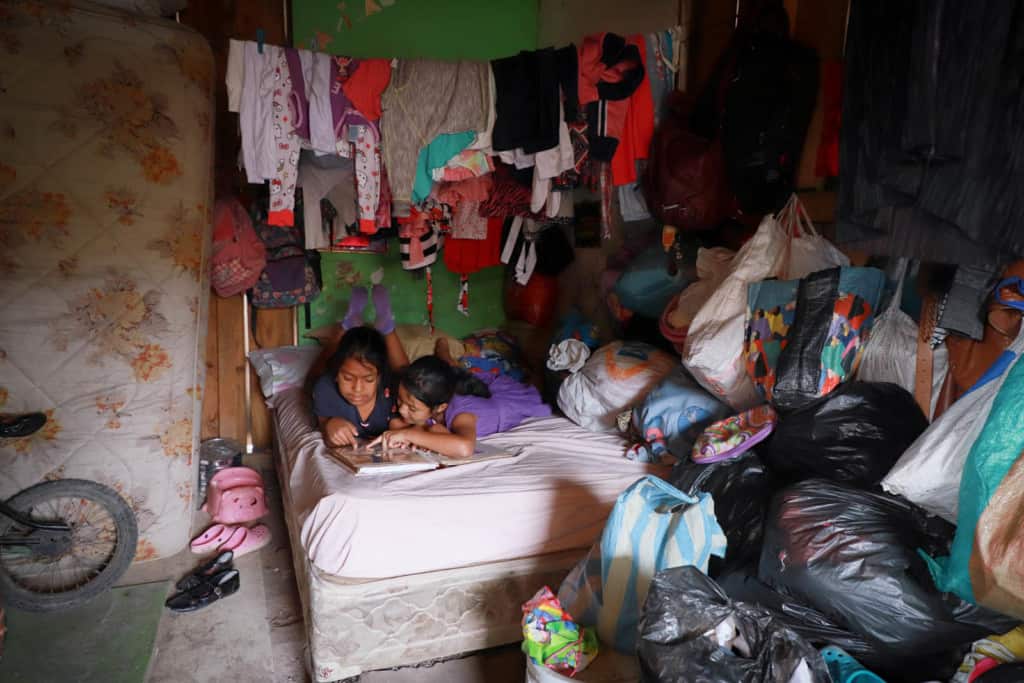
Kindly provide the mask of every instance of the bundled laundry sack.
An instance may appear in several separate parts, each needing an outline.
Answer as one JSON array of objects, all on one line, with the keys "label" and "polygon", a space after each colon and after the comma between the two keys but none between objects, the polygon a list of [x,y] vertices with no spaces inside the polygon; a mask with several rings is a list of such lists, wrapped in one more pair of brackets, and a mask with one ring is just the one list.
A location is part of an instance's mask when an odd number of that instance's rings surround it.
[{"label": "bundled laundry sack", "polygon": [[749,451],[734,458],[710,464],[696,464],[685,458],[674,466],[668,478],[669,483],[690,496],[696,497],[703,493],[709,494],[714,498],[716,519],[727,537],[727,552],[725,558],[711,557],[708,573],[712,578],[732,568],[744,566],[751,561],[756,562],[760,553],[764,515],[774,489],[774,479],[755,452]]},{"label": "bundled laundry sack", "polygon": [[558,594],[561,605],[583,625],[596,626],[601,642],[623,653],[632,654],[636,652],[640,611],[652,579],[657,572],[667,568],[691,565],[706,572],[711,556],[724,557],[726,550],[726,538],[715,517],[713,498],[705,492],[691,497],[656,476],[648,475],[634,483],[619,496],[599,541],[571,571],[561,585]]},{"label": "bundled laundry sack", "polygon": [[797,409],[827,394],[856,373],[878,309],[885,282],[884,274],[876,268],[834,268],[816,272],[801,280],[797,289],[795,313],[787,335],[786,344],[779,354],[771,400],[773,406],[781,412]]},{"label": "bundled laundry sack", "polygon": [[1021,333],[1003,354],[1002,359],[987,376],[985,383],[975,387],[959,399],[947,410],[907,449],[881,482],[883,489],[896,495],[900,495],[926,510],[951,522],[956,522],[959,508],[960,486],[965,463],[973,445],[984,427],[995,400],[1008,376],[1007,368],[1024,350],[1024,333]]},{"label": "bundled laundry sack", "polygon": [[660,572],[653,581],[644,606],[639,653],[642,679],[649,683],[803,683],[832,683],[825,664],[815,648],[766,609],[754,605],[732,601],[714,581],[693,567],[680,567]]},{"label": "bundled laundry sack", "polygon": [[964,466],[960,484],[957,530],[949,555],[927,561],[938,586],[976,604],[983,605],[1024,619],[1024,574],[1021,570],[1021,559],[1024,548],[1024,471],[1024,364],[1017,358],[1010,369],[992,404],[983,428],[972,446]]},{"label": "bundled laundry sack", "polygon": [[600,432],[616,432],[618,415],[634,407],[666,376],[678,365],[678,361],[669,354],[643,343],[615,341],[599,349],[592,354],[581,370],[566,378],[559,388],[557,402],[564,415],[577,424],[589,430]]},{"label": "bundled laundry sack", "polygon": [[707,425],[728,414],[729,408],[707,392],[694,381],[682,366],[678,366],[644,397],[640,405],[633,409],[631,419],[632,432],[636,443],[627,450],[627,457],[642,462],[658,462],[672,465],[676,460],[687,457],[696,439]]},{"label": "bundled laundry sack", "polygon": [[[784,489],[775,496],[766,518],[758,578],[769,586],[824,615],[835,626],[860,635],[897,662],[905,658],[932,656],[933,665],[943,665],[942,654],[966,645],[985,635],[1004,632],[1016,625],[1017,621],[971,604],[933,585],[919,551],[933,553],[947,547],[953,530],[949,524],[896,497],[871,492],[823,480],[808,480]],[[953,671],[920,671],[918,680],[931,676],[947,678]],[[874,668],[883,669],[858,653],[857,658]],[[958,662],[950,660],[953,670]]]},{"label": "bundled laundry sack", "polygon": [[774,432],[758,449],[765,463],[780,477],[796,480],[819,477],[866,487],[874,486],[889,472],[891,467],[929,425],[912,395],[897,385],[886,383],[848,382],[828,395],[803,407],[780,416]]}]

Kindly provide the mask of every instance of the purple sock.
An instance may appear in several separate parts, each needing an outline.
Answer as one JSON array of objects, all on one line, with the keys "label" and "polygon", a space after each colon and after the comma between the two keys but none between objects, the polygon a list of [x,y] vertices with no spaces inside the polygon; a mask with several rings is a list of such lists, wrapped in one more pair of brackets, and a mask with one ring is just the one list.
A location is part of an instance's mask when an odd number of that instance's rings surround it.
[{"label": "purple sock", "polygon": [[373,285],[372,292],[372,296],[376,313],[375,322],[375,326],[379,332],[386,335],[394,331],[395,324],[387,288],[381,284]]},{"label": "purple sock", "polygon": [[348,310],[342,322],[342,326],[346,331],[354,327],[362,326],[363,322],[363,313],[368,300],[368,295],[365,287],[351,287],[351,295]]}]

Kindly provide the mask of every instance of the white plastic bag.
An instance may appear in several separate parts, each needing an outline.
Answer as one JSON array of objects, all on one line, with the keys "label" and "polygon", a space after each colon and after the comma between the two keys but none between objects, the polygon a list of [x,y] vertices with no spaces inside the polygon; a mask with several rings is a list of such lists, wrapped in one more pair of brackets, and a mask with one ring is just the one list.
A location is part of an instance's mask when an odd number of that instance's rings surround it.
[{"label": "white plastic bag", "polygon": [[793,194],[787,204],[779,213],[779,221],[789,238],[789,250],[786,268],[785,279],[799,279],[818,271],[835,267],[845,267],[850,265],[849,258],[830,242],[818,234],[797,195]]},{"label": "white plastic bag", "polygon": [[693,375],[705,388],[737,410],[743,411],[763,402],[746,373],[744,366],[743,342],[747,304],[747,289],[750,284],[774,277],[797,279],[823,269],[849,265],[848,259],[824,238],[817,234],[797,197],[793,195],[777,216],[766,215],[752,238],[741,248],[732,261],[730,273],[692,319],[684,347],[683,362]]},{"label": "white plastic bag", "polygon": [[[857,378],[863,381],[896,383],[913,395],[915,390],[916,365],[918,342],[918,327],[911,317],[899,309],[908,260],[901,259],[897,274],[897,288],[887,308],[876,320],[862,358]],[[933,367],[929,420],[934,413],[948,369],[948,351],[944,343],[933,354]]]},{"label": "white plastic bag", "polygon": [[559,407],[567,418],[588,430],[599,432],[617,432],[617,416],[637,404],[667,375],[679,364],[677,359],[665,352],[643,343],[617,341],[600,348],[592,354],[581,369],[564,380],[559,389],[557,400]]},{"label": "white plastic bag", "polygon": [[[901,496],[930,512],[953,523],[957,522],[960,483],[962,472],[970,450],[986,422],[993,402],[1008,374],[1010,363],[1005,367],[1001,376],[960,398],[929,427],[904,453],[880,484],[886,492]],[[1022,332],[1007,350],[1017,356],[1024,352],[1024,326]]]},{"label": "white plastic bag", "polygon": [[698,280],[685,288],[672,302],[676,305],[666,314],[666,320],[673,328],[686,329],[700,309],[727,276],[736,253],[723,247],[699,248],[696,259],[696,269]]},{"label": "white plastic bag", "polygon": [[744,369],[742,352],[748,285],[777,275],[784,261],[787,242],[786,234],[774,216],[769,214],[763,218],[755,234],[737,253],[731,264],[731,272],[700,309],[691,322],[682,357],[684,364],[691,373],[706,389],[738,411],[746,410],[762,401],[753,386]]}]

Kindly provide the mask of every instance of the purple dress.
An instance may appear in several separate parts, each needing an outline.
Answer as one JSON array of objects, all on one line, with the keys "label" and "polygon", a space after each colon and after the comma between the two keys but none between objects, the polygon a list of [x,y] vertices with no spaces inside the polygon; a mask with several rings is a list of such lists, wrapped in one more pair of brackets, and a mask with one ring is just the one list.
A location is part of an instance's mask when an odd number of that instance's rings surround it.
[{"label": "purple dress", "polygon": [[[476,435],[479,438],[512,429],[529,417],[547,417],[551,415],[551,408],[542,402],[540,395],[535,387],[518,382],[504,375],[500,375],[489,381],[490,399],[468,395],[456,395],[450,402],[445,414],[446,425],[450,431],[454,418],[463,413],[471,413],[477,416]],[[480,377],[486,382],[486,377]]]}]

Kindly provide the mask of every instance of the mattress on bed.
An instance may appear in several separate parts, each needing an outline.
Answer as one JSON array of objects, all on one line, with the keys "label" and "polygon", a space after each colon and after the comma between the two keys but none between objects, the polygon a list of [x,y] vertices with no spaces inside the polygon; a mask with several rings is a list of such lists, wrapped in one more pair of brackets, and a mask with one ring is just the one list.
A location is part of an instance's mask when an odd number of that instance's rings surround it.
[{"label": "mattress on bed", "polygon": [[532,420],[508,432],[481,440],[519,454],[515,457],[403,475],[356,476],[329,456],[310,413],[308,397],[298,389],[276,395],[273,400],[284,478],[300,533],[300,541],[314,567],[328,574],[349,579],[378,579],[503,561],[589,547],[598,537],[619,493],[646,473],[666,474],[665,468],[637,463],[623,457],[625,442],[616,436],[589,432],[560,417]]}]

